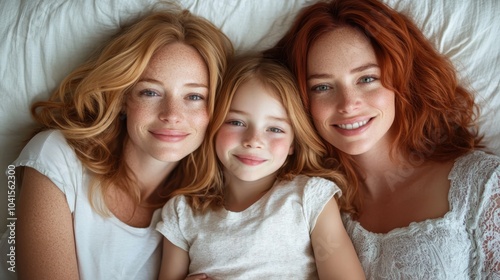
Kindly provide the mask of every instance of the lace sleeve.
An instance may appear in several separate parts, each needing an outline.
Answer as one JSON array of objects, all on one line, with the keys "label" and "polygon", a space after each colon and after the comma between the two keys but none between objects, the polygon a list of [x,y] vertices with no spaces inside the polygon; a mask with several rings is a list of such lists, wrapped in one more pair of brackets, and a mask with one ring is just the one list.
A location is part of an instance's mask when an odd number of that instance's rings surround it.
[{"label": "lace sleeve", "polygon": [[484,263],[482,275],[487,279],[500,279],[500,166],[497,166],[485,187],[485,191],[483,199],[484,208],[480,211],[479,224],[479,229],[477,239],[480,243],[476,245],[481,248],[483,252],[484,260],[482,257]]}]

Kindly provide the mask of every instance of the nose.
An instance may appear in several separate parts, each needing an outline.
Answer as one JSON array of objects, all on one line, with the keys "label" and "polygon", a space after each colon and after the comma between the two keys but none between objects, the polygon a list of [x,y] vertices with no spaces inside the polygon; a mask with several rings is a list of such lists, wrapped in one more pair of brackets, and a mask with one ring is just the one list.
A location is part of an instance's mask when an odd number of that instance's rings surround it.
[{"label": "nose", "polygon": [[177,123],[181,121],[182,120],[184,111],[181,102],[172,97],[167,96],[160,102],[159,107],[160,107],[159,112],[159,116],[160,120],[161,120],[168,123]]},{"label": "nose", "polygon": [[245,148],[262,148],[263,144],[262,137],[259,132],[256,131],[256,129],[250,127],[245,131],[243,139],[243,143],[242,143]]},{"label": "nose", "polygon": [[358,109],[361,102],[359,93],[354,89],[350,88],[347,86],[342,86],[337,89],[337,94],[338,98],[337,107],[339,112],[342,113],[350,113],[355,111]]}]

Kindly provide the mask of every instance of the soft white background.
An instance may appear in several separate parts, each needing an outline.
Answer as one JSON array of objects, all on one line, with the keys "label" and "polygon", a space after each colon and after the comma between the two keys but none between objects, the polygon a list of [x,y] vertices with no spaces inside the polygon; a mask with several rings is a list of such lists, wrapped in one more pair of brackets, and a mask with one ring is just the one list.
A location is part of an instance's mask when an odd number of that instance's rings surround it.
[{"label": "soft white background", "polygon": [[[36,100],[46,99],[59,82],[75,67],[86,59],[90,53],[100,45],[123,25],[152,9],[157,0],[1,0],[0,8],[0,170],[4,171],[22,149],[24,141],[28,139],[33,125],[29,111],[30,104]],[[459,71],[462,83],[474,89],[477,101],[483,110],[480,122],[488,150],[500,155],[500,46],[500,0],[383,0],[388,4],[412,17],[439,51],[449,56]],[[296,12],[304,6],[318,0],[177,0],[182,6],[209,19],[221,28],[232,40],[237,51],[251,50],[261,50],[271,46],[281,37],[291,23]],[[0,174],[0,233],[5,231],[7,219],[7,177]]]}]

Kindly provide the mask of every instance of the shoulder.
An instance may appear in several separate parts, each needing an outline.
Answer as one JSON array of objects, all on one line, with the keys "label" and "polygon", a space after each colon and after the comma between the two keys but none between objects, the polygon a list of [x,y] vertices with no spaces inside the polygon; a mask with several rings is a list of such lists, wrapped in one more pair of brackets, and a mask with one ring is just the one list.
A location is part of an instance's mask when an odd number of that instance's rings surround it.
[{"label": "shoulder", "polygon": [[57,130],[48,130],[39,133],[34,136],[26,145],[23,149],[19,157],[20,159],[27,158],[33,159],[45,156],[50,158],[63,156],[66,157],[74,157],[76,160],[76,156],[73,149],[70,147],[61,131]]},{"label": "shoulder", "polygon": [[333,181],[318,177],[310,177],[302,175],[294,177],[293,181],[296,185],[297,191],[301,197],[301,204],[303,217],[308,225],[310,234],[315,227],[318,218],[329,201],[336,195],[340,196],[341,192],[337,185]]},{"label": "shoulder", "polygon": [[272,195],[270,195],[273,201],[282,200],[294,200],[298,202],[306,209],[319,205],[323,205],[336,195],[341,196],[341,191],[335,183],[326,179],[318,177],[310,177],[303,175],[297,175],[291,180],[285,180],[277,181],[272,190]]},{"label": "shoulder", "polygon": [[499,165],[500,161],[500,157],[496,155],[492,154],[480,150],[476,150],[474,151],[469,153],[458,158],[457,158],[456,162],[467,162],[471,161],[480,162],[493,162]]},{"label": "shoulder", "polygon": [[183,215],[186,211],[186,210],[190,209],[187,199],[184,195],[178,195],[168,200],[162,209],[162,218],[164,218],[164,216],[170,216],[174,215],[178,216],[179,215]]},{"label": "shoulder", "polygon": [[36,135],[32,137],[27,145],[28,146],[45,146],[46,143],[50,144],[55,143],[53,144],[62,143],[67,144],[66,140],[64,136],[60,130],[46,130],[36,134]]},{"label": "shoulder", "polygon": [[39,133],[32,138],[24,148],[19,156],[13,163],[16,167],[23,166],[32,168],[48,178],[67,196],[68,202],[72,201],[78,192],[77,189],[83,188],[87,179],[82,163],[78,158],[73,148],[69,146],[65,138],[61,132],[57,130],[48,130]]},{"label": "shoulder", "polygon": [[479,214],[478,211],[483,211],[480,209],[485,209],[484,205],[489,205],[492,201],[492,197],[496,194],[500,194],[500,157],[480,151],[474,151],[457,159],[449,177],[451,181],[450,198],[453,207],[461,213],[468,213],[469,220],[475,220]]},{"label": "shoulder", "polygon": [[181,194],[170,199],[164,206],[161,211],[161,220],[156,225],[156,230],[159,232],[172,243],[183,250],[188,251],[190,246],[189,241],[196,237],[203,229],[202,223],[203,221],[203,216],[195,214],[189,204],[186,197]]},{"label": "shoulder", "polygon": [[310,177],[303,175],[298,175],[291,181],[287,182],[288,188],[299,194],[302,198],[303,206],[310,204],[323,204],[330,200],[335,195],[341,196],[341,191],[339,187],[333,182],[329,180],[323,178],[317,177]]},{"label": "shoulder", "polygon": [[319,177],[310,177],[303,175],[299,175],[293,180],[298,182],[304,189],[305,194],[322,195],[332,196],[336,194],[339,196],[341,195],[341,191],[339,187],[332,181]]},{"label": "shoulder", "polygon": [[292,184],[300,187],[317,186],[321,185],[326,186],[337,187],[335,183],[330,180],[324,179],[326,178],[316,177],[312,177],[305,175],[296,175],[292,180],[288,181],[282,181],[282,183],[287,184]]},{"label": "shoulder", "polygon": [[497,177],[500,172],[500,157],[480,151],[474,151],[456,159],[454,166],[449,176],[449,180],[455,180],[477,184],[484,184],[488,180],[493,177]]},{"label": "shoulder", "polygon": [[166,202],[161,211],[161,216],[162,220],[168,224],[174,223],[177,224],[182,224],[186,222],[195,218],[196,216],[189,203],[187,199],[184,195],[177,195]]},{"label": "shoulder", "polygon": [[24,148],[16,160],[13,164],[17,166],[27,166],[35,169],[46,176],[50,177],[49,173],[70,175],[72,176],[78,173],[82,168],[82,163],[78,158],[73,148],[67,143],[66,139],[60,131],[56,130],[48,130],[39,133],[32,138]]}]

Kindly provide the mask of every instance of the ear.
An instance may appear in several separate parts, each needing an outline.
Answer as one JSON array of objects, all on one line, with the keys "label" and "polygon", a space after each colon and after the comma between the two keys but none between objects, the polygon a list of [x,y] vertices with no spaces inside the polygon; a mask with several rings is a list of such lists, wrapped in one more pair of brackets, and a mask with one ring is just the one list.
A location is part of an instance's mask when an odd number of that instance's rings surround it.
[{"label": "ear", "polygon": [[289,149],[288,155],[292,155],[294,152],[294,144],[292,144]]}]

